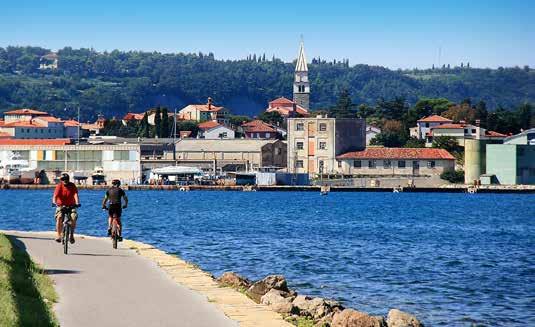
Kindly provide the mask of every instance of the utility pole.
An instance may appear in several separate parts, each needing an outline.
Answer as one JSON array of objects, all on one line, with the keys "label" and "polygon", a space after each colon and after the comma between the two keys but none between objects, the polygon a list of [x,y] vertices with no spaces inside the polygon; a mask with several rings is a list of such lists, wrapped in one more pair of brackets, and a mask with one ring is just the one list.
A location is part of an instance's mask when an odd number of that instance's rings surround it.
[{"label": "utility pole", "polygon": [[176,120],[177,110],[176,106],[174,110],[173,129],[173,159],[175,163],[175,165],[177,164],[176,157]]}]

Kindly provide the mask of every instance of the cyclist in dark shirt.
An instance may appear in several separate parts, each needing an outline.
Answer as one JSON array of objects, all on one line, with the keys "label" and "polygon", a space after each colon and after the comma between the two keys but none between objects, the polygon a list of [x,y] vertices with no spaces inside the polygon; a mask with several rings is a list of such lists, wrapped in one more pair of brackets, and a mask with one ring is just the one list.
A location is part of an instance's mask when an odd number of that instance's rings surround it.
[{"label": "cyclist in dark shirt", "polygon": [[[121,219],[122,209],[127,208],[128,203],[128,199],[124,190],[120,188],[120,181],[115,178],[112,182],[112,188],[108,189],[103,199],[102,204],[102,209],[108,209],[109,216],[108,219],[108,236],[112,235],[111,234],[111,222],[113,217],[116,217],[119,227],[119,231],[120,235],[119,240],[122,240],[121,234],[122,228]],[[109,208],[106,207],[107,202],[109,202]],[[124,199],[124,205],[122,205],[122,199]]]}]

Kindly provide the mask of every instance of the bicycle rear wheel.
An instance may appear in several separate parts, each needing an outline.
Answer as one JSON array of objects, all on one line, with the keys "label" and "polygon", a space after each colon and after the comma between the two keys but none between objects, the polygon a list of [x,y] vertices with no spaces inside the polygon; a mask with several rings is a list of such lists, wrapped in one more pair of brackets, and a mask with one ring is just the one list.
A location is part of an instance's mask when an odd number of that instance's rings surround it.
[{"label": "bicycle rear wheel", "polygon": [[62,238],[64,249],[64,254],[68,254],[68,246],[71,229],[70,231],[70,226],[67,222],[67,224],[64,224],[63,233],[63,240]]},{"label": "bicycle rear wheel", "polygon": [[118,235],[118,229],[116,221],[114,220],[112,223],[112,245],[114,249],[117,249]]}]

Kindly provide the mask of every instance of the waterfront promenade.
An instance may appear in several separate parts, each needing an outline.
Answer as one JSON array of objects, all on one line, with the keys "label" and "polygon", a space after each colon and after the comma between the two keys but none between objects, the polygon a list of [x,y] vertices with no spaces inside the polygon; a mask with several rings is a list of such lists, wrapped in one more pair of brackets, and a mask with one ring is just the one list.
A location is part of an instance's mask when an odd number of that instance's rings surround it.
[{"label": "waterfront promenade", "polygon": [[[238,321],[259,321],[257,326],[288,326],[279,316],[253,303],[243,295],[230,289],[224,289],[201,279],[203,275],[209,278],[207,274],[186,264],[182,261],[141,243],[127,241],[117,250],[113,250],[109,241],[105,238],[79,236],[75,245],[71,246],[69,255],[64,255],[60,246],[53,241],[53,232],[20,232],[8,231],[3,233],[15,239],[15,244],[28,252],[34,261],[43,266],[54,282],[59,298],[55,311],[61,326],[207,326],[238,326]],[[205,295],[210,292],[219,294],[219,306],[214,305],[214,300]],[[167,261],[167,268],[173,268],[174,273],[160,269],[162,259]],[[238,319],[230,319],[228,313],[220,308],[224,305],[228,310],[232,310]],[[202,282],[202,292],[192,290],[191,284]],[[229,301],[239,304],[250,304],[250,307],[235,308]],[[148,250],[152,250],[153,257],[136,254]],[[177,283],[176,275],[182,275],[184,283]],[[158,254],[158,263],[154,260],[154,254]],[[249,325],[240,322],[240,327]],[[181,266],[176,264],[182,262]]]}]

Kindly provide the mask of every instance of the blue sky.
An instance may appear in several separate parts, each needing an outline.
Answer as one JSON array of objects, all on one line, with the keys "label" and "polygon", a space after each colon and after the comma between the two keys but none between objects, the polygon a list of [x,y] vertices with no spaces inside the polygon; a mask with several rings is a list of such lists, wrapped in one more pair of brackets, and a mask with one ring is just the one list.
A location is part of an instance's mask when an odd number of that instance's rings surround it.
[{"label": "blue sky", "polygon": [[512,0],[432,1],[409,0],[299,1],[218,1],[206,0],[170,1],[160,0],[130,1],[22,0],[14,1],[4,0],[0,6],[0,46],[15,45],[35,45],[56,49],[66,46],[79,47],[92,47],[100,51],[113,49],[170,52],[213,52],[218,59],[243,58],[252,53],[265,53],[269,58],[273,55],[286,61],[292,60],[297,54],[300,35],[304,36],[308,59],[319,56],[328,60],[349,58],[351,64],[360,63],[398,68],[428,67],[439,64],[439,47],[441,51],[440,63],[454,65],[469,62],[476,67],[518,66],[529,65],[535,68],[535,0]]}]

